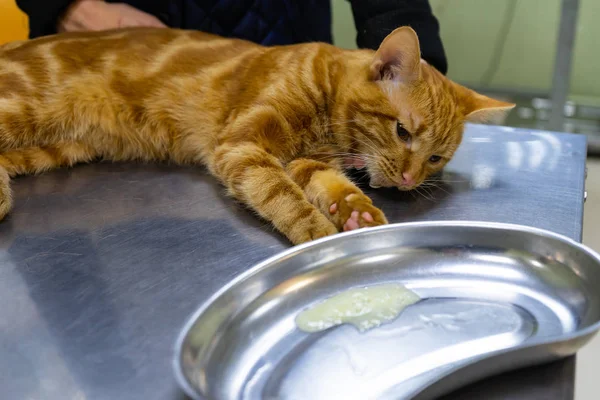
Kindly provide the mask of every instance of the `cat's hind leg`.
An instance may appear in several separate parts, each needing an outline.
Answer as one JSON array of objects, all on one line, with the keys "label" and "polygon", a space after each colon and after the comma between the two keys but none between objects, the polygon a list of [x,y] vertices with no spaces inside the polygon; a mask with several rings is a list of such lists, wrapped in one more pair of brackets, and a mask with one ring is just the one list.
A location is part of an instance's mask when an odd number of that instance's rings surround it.
[{"label": "cat's hind leg", "polygon": [[339,232],[336,228],[314,205],[310,203],[301,189],[288,175],[279,160],[258,146],[252,143],[241,143],[229,144],[221,144],[215,151],[212,162],[209,163],[209,168],[226,186],[231,194],[251,208],[264,218],[268,220],[295,245]]},{"label": "cat's hind leg", "polygon": [[387,220],[383,212],[373,205],[371,199],[367,196],[343,174],[341,167],[331,162],[303,158],[295,160],[287,165],[287,170],[292,179],[303,189],[309,201],[317,207],[340,230],[348,231],[360,228],[387,224]]},{"label": "cat's hind leg", "polygon": [[95,154],[91,148],[85,144],[73,142],[75,143],[63,143],[52,146],[42,147],[33,147],[6,151],[0,154],[0,220],[3,219],[10,210],[12,206],[12,193],[10,187],[10,178],[20,175],[38,174],[53,169],[67,166],[71,166],[77,163],[88,162],[95,158]]}]

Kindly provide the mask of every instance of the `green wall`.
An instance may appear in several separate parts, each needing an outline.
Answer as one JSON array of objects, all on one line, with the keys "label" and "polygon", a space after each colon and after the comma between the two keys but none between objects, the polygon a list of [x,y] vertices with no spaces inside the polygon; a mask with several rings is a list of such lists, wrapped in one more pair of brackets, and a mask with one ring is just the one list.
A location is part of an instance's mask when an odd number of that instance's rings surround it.
[{"label": "green wall", "polygon": [[[556,41],[560,14],[560,0],[517,0],[514,13],[503,48],[498,50],[500,39],[512,0],[430,0],[434,12],[440,21],[441,31],[449,62],[449,75],[452,79],[471,86],[540,91],[548,91],[551,85]],[[571,85],[571,96],[579,101],[596,103],[600,98],[600,40],[600,25],[595,21],[600,15],[600,0],[581,0]],[[354,49],[356,33],[349,4],[346,0],[333,0],[334,18],[334,37],[337,45]],[[502,54],[498,63],[494,63],[494,55],[498,51]]]}]

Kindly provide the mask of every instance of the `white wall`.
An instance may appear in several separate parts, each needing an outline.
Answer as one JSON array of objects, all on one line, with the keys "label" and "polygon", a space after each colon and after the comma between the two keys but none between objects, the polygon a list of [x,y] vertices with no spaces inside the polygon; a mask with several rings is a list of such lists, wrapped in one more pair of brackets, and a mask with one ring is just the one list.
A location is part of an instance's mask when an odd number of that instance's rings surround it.
[{"label": "white wall", "polygon": [[[560,0],[517,0],[514,15],[501,53],[500,62],[493,66],[493,55],[497,50],[508,11],[513,0],[430,0],[434,12],[440,21],[442,36],[448,57],[450,77],[462,83],[478,87],[485,86],[522,89],[549,90],[553,69],[555,46],[560,14]],[[600,15],[600,0],[581,0],[581,6],[570,93],[580,101],[585,100],[589,103],[600,101],[600,25],[596,22]],[[355,29],[349,4],[346,0],[333,0],[334,18],[334,36],[337,45],[349,48],[355,47]]]}]

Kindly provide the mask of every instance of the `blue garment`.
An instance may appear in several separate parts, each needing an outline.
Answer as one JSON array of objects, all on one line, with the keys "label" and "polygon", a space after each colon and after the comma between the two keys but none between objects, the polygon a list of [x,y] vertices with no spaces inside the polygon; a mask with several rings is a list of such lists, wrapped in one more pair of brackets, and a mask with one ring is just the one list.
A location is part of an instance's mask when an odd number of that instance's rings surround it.
[{"label": "blue garment", "polygon": [[[330,0],[110,0],[104,0],[110,3],[125,3],[157,17],[170,27],[208,32],[227,37],[234,37],[248,40],[265,45],[279,45],[318,41],[332,44]],[[438,21],[432,13],[428,0],[348,0],[351,4],[357,32],[356,42],[360,48],[377,49],[383,39],[397,27],[408,25],[414,28],[419,37],[422,57],[444,74],[448,69],[443,45],[439,35]],[[33,38],[56,33],[58,21],[74,0],[16,0],[17,4],[29,17],[30,37]]]},{"label": "blue garment", "polygon": [[[248,40],[265,45],[280,45],[316,41],[332,43],[331,22],[331,9],[330,0],[153,0],[104,0],[110,3],[125,3],[155,16],[171,27],[175,28],[199,30],[227,37],[235,37]],[[57,21],[74,0],[17,0],[18,5],[30,18],[30,38],[56,33]]]},{"label": "blue garment", "polygon": [[183,0],[179,1],[171,1],[165,23],[171,26],[186,29],[195,29],[216,34],[221,36],[241,38],[265,45],[280,45],[315,41],[332,43],[331,22],[331,8],[329,0]]}]

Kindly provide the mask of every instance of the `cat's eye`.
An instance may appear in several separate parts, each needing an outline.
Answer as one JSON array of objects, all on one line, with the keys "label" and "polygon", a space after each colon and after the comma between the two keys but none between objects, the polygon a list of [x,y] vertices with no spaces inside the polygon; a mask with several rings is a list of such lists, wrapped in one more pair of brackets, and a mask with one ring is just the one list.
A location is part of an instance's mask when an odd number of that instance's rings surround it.
[{"label": "cat's eye", "polygon": [[402,141],[407,142],[410,140],[410,135],[408,131],[404,128],[400,122],[398,122],[397,125],[397,132],[398,136]]},{"label": "cat's eye", "polygon": [[441,160],[441,156],[435,155],[434,155],[429,158],[429,162],[434,163],[434,164],[439,162]]}]

